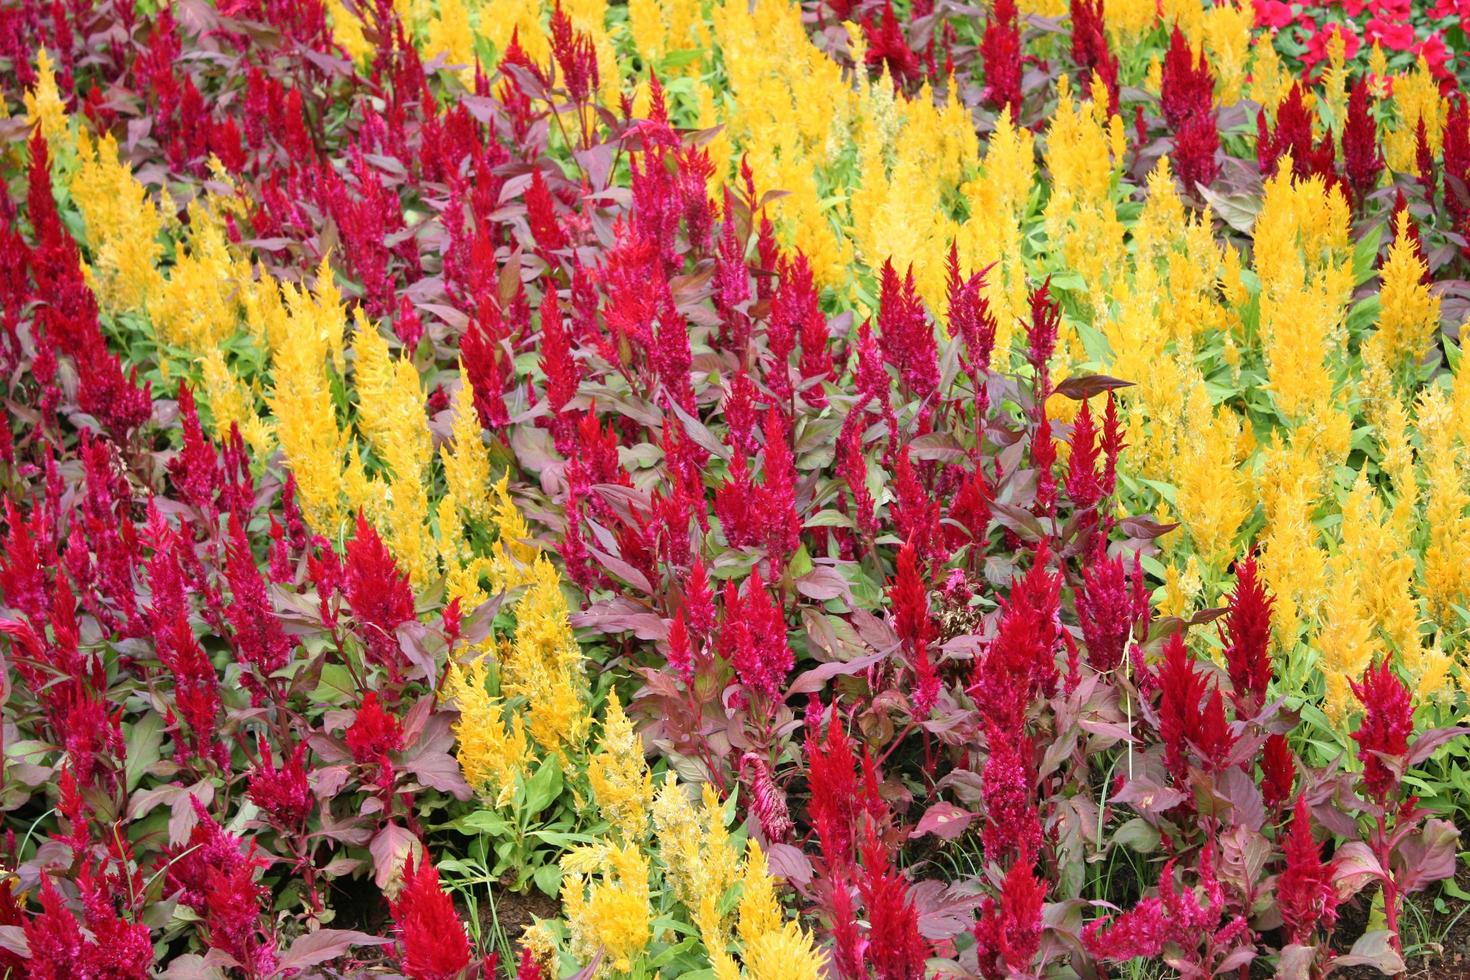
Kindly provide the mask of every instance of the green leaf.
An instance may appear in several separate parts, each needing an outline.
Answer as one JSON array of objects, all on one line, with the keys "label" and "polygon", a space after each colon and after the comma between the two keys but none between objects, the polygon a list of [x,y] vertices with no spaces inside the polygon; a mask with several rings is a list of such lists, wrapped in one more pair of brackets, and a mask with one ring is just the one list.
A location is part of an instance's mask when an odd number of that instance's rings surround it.
[{"label": "green leaf", "polygon": [[127,726],[125,775],[127,788],[130,792],[138,786],[147,768],[160,759],[163,736],[163,718],[154,712],[150,712],[131,725]]},{"label": "green leaf", "polygon": [[1354,286],[1361,285],[1376,274],[1377,257],[1385,229],[1385,224],[1380,223],[1362,235],[1355,246],[1353,260]]},{"label": "green leaf", "polygon": [[533,817],[538,815],[549,805],[560,796],[563,785],[563,779],[559,764],[555,757],[550,757],[542,765],[526,785],[525,801],[526,815]]},{"label": "green leaf", "polygon": [[562,873],[560,866],[554,863],[548,863],[537,868],[533,874],[533,879],[537,888],[549,897],[554,898],[558,895],[561,887]]},{"label": "green leaf", "polygon": [[455,823],[458,829],[472,833],[485,833],[495,837],[507,836],[511,829],[509,822],[497,812],[489,810],[479,810],[465,815]]}]

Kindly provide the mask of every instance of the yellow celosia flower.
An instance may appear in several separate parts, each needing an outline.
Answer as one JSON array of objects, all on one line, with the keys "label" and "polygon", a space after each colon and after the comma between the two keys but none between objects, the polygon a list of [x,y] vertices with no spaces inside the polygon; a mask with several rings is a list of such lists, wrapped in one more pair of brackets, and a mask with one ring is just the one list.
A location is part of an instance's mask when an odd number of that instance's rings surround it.
[{"label": "yellow celosia flower", "polygon": [[487,694],[486,685],[486,657],[482,655],[463,667],[452,661],[449,666],[445,696],[455,701],[460,713],[453,729],[458,742],[457,757],[467,784],[499,806],[507,806],[514,795],[517,777],[526,774],[531,754],[521,715],[513,712],[510,726],[505,725],[502,701]]},{"label": "yellow celosia flower", "polygon": [[528,703],[528,728],[534,740],[545,750],[559,755],[582,746],[590,723],[583,702],[585,683],[580,650],[568,623],[568,613],[559,575],[549,561],[538,554],[531,566],[531,582],[516,607],[516,628],[514,640],[502,657],[502,691],[509,697],[523,696]]},{"label": "yellow celosia flower", "polygon": [[1422,122],[1431,152],[1438,156],[1442,146],[1444,126],[1448,116],[1447,107],[1439,92],[1439,83],[1434,77],[1425,58],[1421,54],[1414,70],[1394,79],[1392,101],[1398,122],[1383,130],[1384,157],[1389,167],[1400,174],[1417,172],[1416,157],[1418,128]]},{"label": "yellow celosia flower", "polygon": [[1425,520],[1429,530],[1429,541],[1423,556],[1424,593],[1431,618],[1442,627],[1447,627],[1457,619],[1452,607],[1470,598],[1470,561],[1465,560],[1470,551],[1470,517],[1465,512],[1470,505],[1464,447],[1458,442],[1456,428],[1450,417],[1450,402],[1440,388],[1428,388],[1420,395],[1417,407],[1418,428],[1424,440],[1424,469],[1427,485]]},{"label": "yellow celosia flower", "polygon": [[1381,308],[1377,329],[1367,343],[1381,348],[1383,361],[1390,367],[1398,366],[1406,359],[1418,360],[1429,349],[1439,329],[1440,298],[1431,294],[1427,281],[1428,266],[1419,256],[1409,228],[1407,212],[1401,211],[1398,215],[1394,239],[1381,271],[1382,284],[1379,295]]},{"label": "yellow celosia flower", "polygon": [[491,587],[497,591],[514,588],[532,580],[532,565],[540,551],[531,540],[531,532],[519,510],[509,496],[507,473],[492,487],[493,496],[490,501],[491,519],[497,530],[498,535],[490,566]]},{"label": "yellow celosia flower", "polygon": [[447,486],[472,518],[485,522],[491,518],[490,495],[490,458],[482,439],[479,417],[474,406],[474,393],[471,381],[460,365],[460,385],[454,398],[451,443],[440,448]]},{"label": "yellow celosia flower", "polygon": [[68,144],[69,134],[67,116],[56,82],[54,68],[49,53],[44,47],[39,47],[36,54],[36,82],[33,88],[22,97],[27,110],[26,122],[33,127],[38,124],[51,152],[55,153]]},{"label": "yellow celosia flower", "polygon": [[619,833],[625,842],[646,840],[648,812],[653,800],[653,783],[645,762],[642,743],[625,714],[615,692],[609,692],[599,750],[590,760],[588,774],[595,799],[603,816]]},{"label": "yellow celosia flower", "polygon": [[573,950],[583,962],[591,962],[600,949],[603,954],[599,974],[611,971],[628,973],[651,939],[649,866],[639,845],[626,844],[601,849],[598,878],[590,881],[583,871],[574,871],[564,878],[561,893],[564,909],[570,930]]},{"label": "yellow celosia flower", "polygon": [[237,331],[239,318],[234,296],[237,281],[245,272],[237,267],[229,248],[222,221],[206,204],[197,201],[189,207],[189,229],[186,247],[180,245],[166,281],[156,283],[147,296],[147,310],[159,339],[166,343],[183,348],[196,356],[207,355]]},{"label": "yellow celosia flower", "polygon": [[141,310],[164,283],[157,267],[163,252],[160,236],[164,229],[163,217],[129,167],[119,159],[117,141],[108,133],[95,142],[84,131],[78,139],[78,165],[69,187],[86,227],[86,243],[94,261],[84,270],[103,310],[114,312]]},{"label": "yellow celosia flower", "polygon": [[375,47],[366,39],[364,31],[365,23],[340,0],[325,0],[325,9],[328,16],[333,38],[347,53],[354,62],[361,64],[370,59]]}]

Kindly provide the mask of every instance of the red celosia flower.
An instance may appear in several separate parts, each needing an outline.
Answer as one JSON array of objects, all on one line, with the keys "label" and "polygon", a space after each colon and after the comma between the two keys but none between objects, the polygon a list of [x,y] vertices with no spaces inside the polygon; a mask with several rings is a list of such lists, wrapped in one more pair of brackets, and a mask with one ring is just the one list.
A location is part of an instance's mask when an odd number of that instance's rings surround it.
[{"label": "red celosia flower", "polygon": [[1401,759],[1408,752],[1408,739],[1413,731],[1413,706],[1409,692],[1385,660],[1368,668],[1361,682],[1350,682],[1353,691],[1364,707],[1364,716],[1358,729],[1352,736],[1359,746],[1358,755],[1363,765],[1363,785],[1372,799],[1384,805],[1398,792],[1400,776],[1390,769],[1381,756]]},{"label": "red celosia flower", "polygon": [[1088,401],[1083,400],[1081,410],[1073,427],[1066,483],[1068,496],[1075,508],[1079,510],[1092,507],[1102,498],[1102,485],[1096,466],[1101,450],[1097,440],[1098,433]]},{"label": "red celosia flower", "polygon": [[395,335],[403,346],[406,353],[411,357],[424,335],[424,327],[415,307],[406,294],[398,297],[397,314],[392,324]]},{"label": "red celosia flower", "polygon": [[1238,563],[1236,587],[1230,597],[1229,608],[1221,633],[1232,689],[1232,699],[1239,714],[1251,718],[1264,707],[1269,683],[1273,675],[1269,649],[1271,633],[1271,612],[1274,601],[1258,578],[1256,561],[1252,555]]},{"label": "red celosia flower", "polygon": [[[977,416],[983,416],[988,402],[988,396],[983,379],[988,375],[998,325],[982,292],[987,269],[965,279],[961,276],[956,245],[952,242],[947,264],[947,303],[950,335],[961,337],[965,347],[962,365],[974,388],[977,405]],[[1009,4],[1014,16],[1014,0],[1000,0]]]},{"label": "red celosia flower", "polygon": [[567,247],[568,241],[557,219],[554,202],[539,169],[532,170],[532,178],[524,194],[528,223],[537,247],[548,253],[558,251]]},{"label": "red celosia flower", "polygon": [[1227,767],[1237,739],[1230,731],[1224,708],[1224,699],[1218,688],[1210,691],[1197,724],[1191,731],[1190,738],[1209,770],[1217,772]]},{"label": "red celosia flower", "polygon": [[[515,980],[547,980],[544,973],[533,952],[529,946],[524,946],[522,951],[517,970]],[[488,969],[484,975],[492,975]]]},{"label": "red celosia flower", "polygon": [[940,524],[940,503],[932,497],[920,479],[918,470],[911,461],[909,447],[905,445],[898,450],[895,478],[897,497],[893,510],[893,522],[899,536],[906,541],[916,542],[922,557],[938,566],[948,561]]},{"label": "red celosia flower", "polygon": [[1105,459],[1104,469],[1101,484],[1101,491],[1104,496],[1110,496],[1116,488],[1116,465],[1122,449],[1126,447],[1122,425],[1118,415],[1114,393],[1110,391],[1104,421],[1102,443]]},{"label": "red celosia flower", "polygon": [[1030,294],[1030,316],[1027,326],[1027,360],[1035,373],[1036,417],[1040,418],[1046,398],[1051,394],[1048,364],[1054,351],[1059,331],[1061,313],[1059,304],[1050,297],[1049,279]]},{"label": "red celosia flower", "polygon": [[890,261],[886,261],[881,272],[880,304],[878,318],[878,339],[885,361],[896,369],[902,383],[913,396],[921,400],[932,399],[937,392],[940,378],[934,332],[917,291],[911,267],[905,278],[900,279]]},{"label": "red celosia flower", "polygon": [[981,39],[980,50],[986,86],[982,96],[986,104],[998,110],[1009,107],[1012,122],[1019,122],[1022,100],[1022,47],[1015,0],[996,0]]},{"label": "red celosia flower", "polygon": [[1272,734],[1267,739],[1262,752],[1261,763],[1262,776],[1261,785],[1263,799],[1268,807],[1275,809],[1289,799],[1294,788],[1295,778],[1295,762],[1286,737],[1280,734]]},{"label": "red celosia flower", "polygon": [[392,783],[392,769],[388,755],[403,748],[403,735],[400,721],[395,715],[383,709],[376,692],[369,690],[346,733],[346,743],[355,761],[365,765],[378,765],[383,783]]},{"label": "red celosia flower", "polygon": [[1099,673],[1114,670],[1121,663],[1128,639],[1137,621],[1147,614],[1146,598],[1140,611],[1138,584],[1144,579],[1139,557],[1135,555],[1132,571],[1132,589],[1130,585],[1128,569],[1121,555],[1109,557],[1100,542],[1098,552],[1082,569],[1082,586],[1076,591],[1075,600],[1078,618],[1086,647],[1088,663]]},{"label": "red celosia flower", "polygon": [[1176,631],[1165,641],[1164,658],[1157,671],[1160,692],[1159,711],[1159,732],[1165,751],[1166,764],[1177,785],[1187,785],[1188,777],[1184,748],[1190,733],[1194,732],[1200,720],[1200,707],[1205,695],[1207,684],[1206,677],[1197,670],[1194,658],[1187,650],[1182,633]]},{"label": "red celosia flower", "polygon": [[1337,896],[1332,865],[1321,860],[1320,848],[1313,835],[1304,797],[1298,796],[1294,811],[1294,818],[1284,846],[1285,866],[1277,880],[1276,897],[1289,943],[1310,944],[1319,923],[1330,930],[1335,923],[1337,912]]},{"label": "red celosia flower", "polygon": [[985,804],[986,822],[982,832],[982,841],[987,861],[1000,863],[1009,858],[1029,866],[1034,861],[1042,842],[1042,830],[1035,801],[1034,768],[1030,756],[1032,744],[1021,729],[1005,729],[992,722],[986,725],[988,753],[982,775],[982,791]]},{"label": "red celosia flower", "polygon": [[889,598],[893,605],[895,628],[917,682],[913,697],[915,711],[922,716],[928,714],[937,699],[939,680],[930,662],[928,648],[933,636],[933,626],[929,611],[927,589],[919,570],[915,549],[910,541],[904,544],[898,553],[896,577],[889,587]]},{"label": "red celosia flower", "polygon": [[1109,114],[1118,112],[1119,88],[1118,79],[1119,61],[1111,51],[1108,44],[1103,0],[1071,0],[1070,11],[1072,28],[1071,39],[1071,56],[1077,67],[1089,75],[1081,80],[1084,91],[1090,90],[1091,74],[1095,72],[1104,82],[1109,92]]},{"label": "red celosia flower", "polygon": [[584,104],[599,85],[598,67],[595,47],[591,35],[574,29],[570,19],[563,11],[558,3],[552,15],[550,26],[552,53],[561,72],[563,84],[574,103]]},{"label": "red celosia flower", "polygon": [[258,736],[259,761],[249,774],[248,793],[250,800],[282,828],[295,829],[301,825],[313,808],[314,800],[308,784],[305,766],[306,744],[298,743],[287,753],[283,753],[282,767],[276,768],[271,749],[263,736]]},{"label": "red celosia flower", "polygon": [[547,289],[540,308],[542,338],[539,346],[541,367],[547,379],[546,392],[548,403],[554,415],[559,415],[577,392],[581,381],[581,369],[572,354],[571,340],[566,330],[555,290]]},{"label": "red celosia flower", "polygon": [[411,854],[404,867],[401,891],[390,904],[394,922],[394,930],[400,946],[399,967],[410,980],[457,980],[470,964],[470,951],[468,937],[450,898],[441,888],[436,867],[426,859],[416,864]]},{"label": "red celosia flower", "polygon": [[407,660],[397,640],[397,627],[414,618],[414,599],[406,574],[400,571],[393,557],[372,526],[358,513],[355,536],[347,543],[345,559],[345,595],[353,615],[362,626],[366,652],[370,660],[388,671],[390,684],[396,686],[402,682]]},{"label": "red celosia flower", "polygon": [[[1385,164],[1378,142],[1377,126],[1369,112],[1368,80],[1360,77],[1353,85],[1350,92],[1347,115],[1342,134],[1342,147],[1346,180],[1355,202],[1361,202],[1368,193],[1377,187]],[[1447,173],[1449,162],[1455,151],[1451,148],[1454,141],[1450,134],[1454,131],[1454,111],[1452,110],[1450,123],[1446,128],[1445,156]],[[1470,144],[1466,144],[1466,163],[1470,166]],[[1464,99],[1459,101],[1460,117],[1464,118]],[[1452,214],[1456,214],[1456,205],[1449,204]],[[1456,173],[1464,180],[1464,170]]]},{"label": "red celosia flower", "polygon": [[921,70],[918,56],[909,45],[898,23],[891,0],[885,0],[881,15],[877,17],[870,16],[862,25],[867,44],[865,62],[868,68],[875,69],[886,67],[895,86],[906,86],[919,80]]},{"label": "red celosia flower", "polygon": [[1162,68],[1161,100],[1163,116],[1175,135],[1174,161],[1177,173],[1187,189],[1193,190],[1196,184],[1210,185],[1219,171],[1215,158],[1219,145],[1214,103],[1214,77],[1202,48],[1196,62],[1188,42],[1176,24]]},{"label": "red celosia flower", "polygon": [[65,905],[50,876],[43,874],[41,885],[41,914],[23,923],[30,955],[18,975],[41,980],[75,980],[79,978],[107,978],[111,980],[142,980],[150,976],[154,958],[148,927],[142,923],[129,924],[118,916],[112,897],[90,868],[84,867],[80,874],[84,922],[88,933],[83,933],[74,915]]},{"label": "red celosia flower", "polygon": [[1049,696],[1055,692],[1058,675],[1056,650],[1059,639],[1057,618],[1060,599],[1061,575],[1048,569],[1051,559],[1050,552],[1043,543],[1026,574],[1015,582],[1009,596],[1003,601],[995,637],[976,666],[974,682],[969,690],[986,718],[1004,732],[1021,732],[1026,714],[1035,696]]},{"label": "red celosia flower", "polygon": [[779,409],[773,407],[767,410],[764,428],[765,443],[762,454],[763,472],[761,515],[765,529],[765,540],[769,555],[773,561],[781,562],[799,546],[802,522],[797,510],[795,492],[796,470],[789,440],[787,420]]},{"label": "red celosia flower", "polygon": [[752,479],[746,457],[738,452],[732,457],[726,480],[716,489],[713,508],[727,543],[732,549],[757,545],[763,537],[763,502]]},{"label": "red celosia flower", "polygon": [[713,592],[709,584],[708,574],[701,558],[696,556],[684,588],[684,600],[690,626],[701,639],[707,639],[712,635],[716,620],[716,612]]},{"label": "red celosia flower", "polygon": [[878,980],[920,980],[925,974],[924,966],[929,950],[919,930],[917,909],[908,896],[908,887],[902,876],[893,869],[886,850],[870,821],[865,824],[862,870],[858,879],[858,888],[863,901],[869,926],[868,944],[863,957]]},{"label": "red celosia flower", "polygon": [[767,759],[753,752],[746,752],[741,756],[740,773],[743,781],[748,783],[750,790],[750,810],[755,816],[766,839],[771,842],[781,843],[788,838],[794,829],[789,813],[786,794],[776,782]]},{"label": "red celosia flower", "polygon": [[722,652],[734,668],[741,684],[773,701],[778,699],[785,679],[794,665],[794,658],[788,642],[784,617],[767,590],[758,570],[753,570],[742,593],[737,591],[733,582],[727,582],[724,594],[724,614],[720,636]]},{"label": "red celosia flower", "polygon": [[681,606],[676,612],[670,624],[668,634],[668,661],[687,687],[692,687],[695,673],[694,655],[686,620],[685,608]]},{"label": "red celosia flower", "polygon": [[[175,707],[188,727],[193,752],[201,758],[213,759],[222,767],[228,766],[228,750],[216,739],[216,724],[220,706],[219,681],[214,666],[200,644],[189,621],[189,606],[181,556],[188,546],[182,538],[168,528],[154,509],[150,514],[150,532],[155,535],[153,556],[148,563],[148,578],[153,600],[148,615],[159,660],[173,680]],[[181,756],[186,743],[179,737],[177,744]]]},{"label": "red celosia flower", "polygon": [[829,867],[850,866],[854,858],[854,822],[859,804],[859,796],[854,757],[842,719],[835,704],[831,708],[824,737],[821,730],[821,707],[814,699],[807,709],[805,744],[808,761],[808,819],[817,832],[820,849]]},{"label": "red celosia flower", "polygon": [[260,930],[260,912],[269,892],[255,880],[256,872],[266,864],[256,855],[254,844],[242,851],[242,840],[221,828],[197,799],[190,796],[197,821],[186,844],[176,849],[167,865],[169,888],[177,892],[178,900],[201,917],[206,943],[234,958],[247,972],[263,977],[275,971],[275,943]]},{"label": "red celosia flower", "polygon": [[757,393],[754,384],[743,367],[737,371],[732,380],[722,408],[723,416],[727,426],[726,441],[731,449],[746,455],[752,455],[757,451],[758,445],[754,435],[757,421],[755,402]]},{"label": "red celosia flower", "polygon": [[856,427],[843,430],[839,438],[837,467],[845,482],[851,498],[852,517],[861,533],[870,536],[877,534],[877,523],[872,496],[867,486],[867,461],[862,448],[862,432]]},{"label": "red celosia flower", "polygon": [[503,365],[501,342],[506,336],[504,322],[499,309],[493,300],[488,299],[477,306],[477,315],[472,317],[460,341],[460,352],[465,373],[473,386],[474,401],[482,426],[496,432],[508,424],[509,418],[504,399],[506,369]]},{"label": "red celosia flower", "polygon": [[174,486],[178,488],[188,502],[202,510],[210,509],[221,481],[217,456],[214,450],[206,441],[202,431],[192,392],[188,385],[180,383],[178,403],[182,426],[183,444],[182,450],[169,464],[169,471]]},{"label": "red celosia flower", "polygon": [[[1470,216],[1470,106],[1464,94],[1457,94],[1449,100],[1449,109],[1443,131],[1442,161],[1445,180],[1445,203],[1455,227],[1463,227]],[[1371,173],[1371,188],[1377,184],[1378,170]],[[1344,133],[1344,154],[1347,155],[1347,129]],[[1348,125],[1352,125],[1351,104]],[[1381,171],[1381,157],[1376,160]]]},{"label": "red celosia flower", "polygon": [[1046,892],[1046,883],[1036,880],[1030,863],[1015,861],[1006,874],[998,903],[993,898],[987,897],[972,932],[975,938],[981,976],[989,980],[1003,980],[1016,974],[1030,975],[1039,948],[1042,929],[1042,907]]},{"label": "red celosia flower", "polygon": [[244,676],[244,682],[251,691],[253,699],[258,701],[263,695],[265,679],[285,665],[292,644],[284,632],[267,595],[264,580],[258,569],[238,514],[232,511],[230,519],[230,536],[226,548],[226,578],[231,588],[231,601],[224,607],[225,616],[234,628],[232,642],[237,660],[250,670]]},{"label": "red celosia flower", "polygon": [[1174,883],[1174,862],[1171,858],[1164,866],[1159,879],[1159,896],[1142,899],[1133,909],[1109,920],[1100,920],[1088,923],[1083,932],[1083,943],[1092,956],[1115,962],[1123,962],[1138,957],[1158,957],[1171,942],[1194,950],[1214,922],[1218,922],[1218,912],[1201,905],[1191,890],[1176,891]]}]

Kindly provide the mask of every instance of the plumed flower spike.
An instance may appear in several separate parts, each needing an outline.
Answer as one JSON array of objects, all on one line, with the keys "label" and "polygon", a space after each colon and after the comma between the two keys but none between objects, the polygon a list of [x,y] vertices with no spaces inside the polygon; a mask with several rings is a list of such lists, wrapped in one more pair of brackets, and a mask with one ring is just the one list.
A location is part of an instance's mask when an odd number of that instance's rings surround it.
[{"label": "plumed flower spike", "polygon": [[895,578],[889,589],[889,597],[893,605],[895,626],[915,679],[914,705],[919,716],[927,715],[937,700],[940,682],[929,657],[929,645],[933,638],[933,628],[928,602],[927,589],[912,542],[906,542],[899,551]]},{"label": "plumed flower spike", "polygon": [[758,570],[754,570],[743,591],[738,593],[732,582],[727,582],[724,595],[724,617],[721,629],[721,644],[744,687],[772,701],[779,699],[783,683],[794,665],[794,656],[789,645],[784,618],[780,609],[767,590]]},{"label": "plumed flower spike", "polygon": [[1037,406],[1036,410],[1038,419],[1051,389],[1048,365],[1056,346],[1061,318],[1060,305],[1050,296],[1050,283],[1048,279],[1032,292],[1030,298],[1030,318],[1027,330],[1027,359],[1035,374]]},{"label": "plumed flower spike", "polygon": [[987,980],[1005,980],[1012,975],[1030,975],[1039,948],[1043,924],[1042,912],[1046,889],[1045,883],[1036,879],[1029,864],[1017,860],[1006,874],[998,903],[992,898],[986,898],[979,918],[973,928],[981,974]]},{"label": "plumed flower spike", "polygon": [[997,0],[992,9],[981,40],[980,51],[986,84],[983,95],[986,104],[998,110],[1008,109],[1013,122],[1019,119],[1022,105],[1022,44],[1015,0]]},{"label": "plumed flower spike", "polygon": [[1297,944],[1310,944],[1319,924],[1330,931],[1337,918],[1337,896],[1332,865],[1321,860],[1320,848],[1312,833],[1311,824],[1304,797],[1298,796],[1295,804],[1293,821],[1284,846],[1285,866],[1277,881],[1277,899],[1288,941]]},{"label": "plumed flower spike", "polygon": [[390,905],[399,946],[399,966],[410,980],[457,980],[470,965],[470,950],[467,935],[450,898],[441,888],[436,867],[425,858],[416,863],[411,855],[404,866],[401,890]]},{"label": "plumed flower spike", "polygon": [[1238,563],[1236,587],[1230,596],[1229,607],[1221,633],[1232,689],[1232,697],[1238,713],[1244,717],[1252,717],[1264,707],[1269,683],[1273,675],[1270,654],[1272,599],[1259,577],[1256,559],[1251,555]]},{"label": "plumed flower spike", "polygon": [[1192,190],[1197,184],[1210,185],[1219,171],[1215,156],[1220,146],[1214,104],[1214,78],[1203,48],[1196,59],[1182,31],[1176,24],[1171,35],[1171,42],[1163,64],[1161,84],[1162,112],[1175,137],[1174,167],[1186,189]]},{"label": "plumed flower spike", "polygon": [[1363,784],[1370,798],[1384,806],[1398,793],[1400,776],[1389,767],[1381,756],[1401,759],[1408,752],[1408,739],[1413,731],[1413,707],[1409,692],[1385,660],[1369,667],[1361,682],[1350,682],[1352,690],[1364,707],[1364,716],[1358,729],[1352,736],[1359,746],[1358,755],[1363,767]]},{"label": "plumed flower spike", "polygon": [[1274,733],[1268,737],[1262,752],[1261,764],[1262,774],[1261,786],[1264,803],[1273,810],[1280,807],[1291,795],[1294,788],[1296,771],[1295,762],[1286,737],[1278,733]]},{"label": "plumed flower spike", "polygon": [[373,527],[358,513],[355,536],[348,542],[346,550],[346,597],[352,613],[362,626],[367,653],[371,661],[388,670],[390,684],[396,686],[404,680],[405,659],[395,633],[400,625],[414,618],[414,601],[407,574],[400,571],[393,557]]},{"label": "plumed flower spike", "polygon": [[878,339],[885,361],[896,369],[904,386],[918,399],[931,399],[937,391],[940,379],[935,335],[917,290],[912,268],[901,280],[890,261],[884,264],[881,275],[880,305],[878,319]]}]

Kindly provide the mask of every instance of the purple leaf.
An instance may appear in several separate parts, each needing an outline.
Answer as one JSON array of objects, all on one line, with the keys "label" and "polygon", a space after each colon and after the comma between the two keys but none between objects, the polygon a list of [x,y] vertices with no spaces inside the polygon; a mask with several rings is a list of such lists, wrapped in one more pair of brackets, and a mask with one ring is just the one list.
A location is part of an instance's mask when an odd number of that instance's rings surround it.
[{"label": "purple leaf", "polygon": [[939,802],[929,807],[909,836],[914,839],[928,834],[932,834],[943,840],[953,840],[962,835],[976,815],[951,803]]}]

